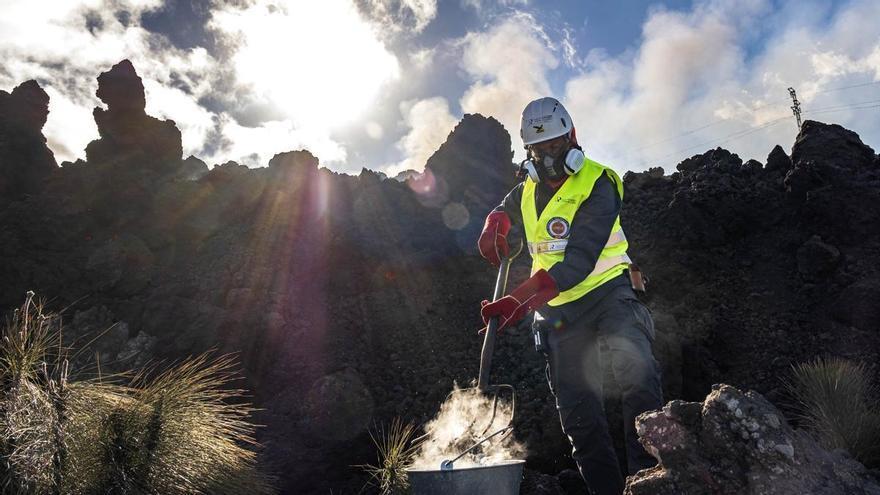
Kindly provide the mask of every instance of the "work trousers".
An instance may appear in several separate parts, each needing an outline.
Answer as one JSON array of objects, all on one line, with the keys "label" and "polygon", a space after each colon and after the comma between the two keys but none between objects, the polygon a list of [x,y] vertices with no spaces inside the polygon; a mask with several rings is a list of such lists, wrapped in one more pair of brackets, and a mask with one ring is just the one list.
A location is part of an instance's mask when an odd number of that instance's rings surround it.
[{"label": "work trousers", "polygon": [[649,310],[636,296],[631,287],[621,286],[608,293],[589,310],[574,322],[547,331],[547,374],[551,390],[555,397],[562,428],[572,444],[572,455],[589,489],[596,495],[621,495],[624,485],[603,407],[603,367],[609,367],[621,392],[628,473],[633,474],[639,470],[653,466],[656,462],[638,442],[634,420],[640,413],[662,407],[660,368],[653,355],[651,346],[655,336],[654,324]]}]

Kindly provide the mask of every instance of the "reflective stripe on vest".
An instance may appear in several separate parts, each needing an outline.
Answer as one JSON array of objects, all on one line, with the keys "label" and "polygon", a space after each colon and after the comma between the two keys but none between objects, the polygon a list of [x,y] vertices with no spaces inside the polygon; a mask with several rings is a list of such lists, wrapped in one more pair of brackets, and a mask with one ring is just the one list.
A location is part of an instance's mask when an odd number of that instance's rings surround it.
[{"label": "reflective stripe on vest", "polygon": [[[579,207],[589,197],[595,183],[605,172],[615,185],[619,196],[623,199],[623,185],[618,175],[611,169],[586,157],[581,171],[567,179],[550,200],[540,216],[537,215],[535,200],[536,183],[526,179],[521,202],[521,210],[528,248],[533,258],[532,273],[542,269],[549,270],[554,264],[563,260],[568,241],[569,228]],[[579,299],[587,293],[623,272],[630,260],[627,254],[628,242],[621,226],[619,215],[615,221],[605,245],[592,271],[585,275],[584,279],[573,287],[561,293],[547,304],[556,306]]]},{"label": "reflective stripe on vest", "polygon": [[566,238],[561,240],[538,242],[533,243],[529,242],[527,246],[531,255],[551,252],[564,251],[567,245],[568,241]]},{"label": "reflective stripe on vest", "polygon": [[[560,251],[564,251],[568,243],[568,239],[557,240],[540,242],[528,242],[528,249],[531,254],[537,254]],[[614,246],[622,242],[626,241],[626,237],[622,229],[616,232],[612,232],[605,246],[606,248]],[[632,261],[627,257],[626,262],[628,263]]]}]

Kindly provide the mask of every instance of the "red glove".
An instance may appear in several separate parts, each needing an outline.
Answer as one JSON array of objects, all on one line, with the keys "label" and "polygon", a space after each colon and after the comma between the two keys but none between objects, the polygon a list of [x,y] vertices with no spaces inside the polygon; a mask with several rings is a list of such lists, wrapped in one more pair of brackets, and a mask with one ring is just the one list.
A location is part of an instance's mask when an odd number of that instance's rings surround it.
[{"label": "red glove", "polygon": [[500,266],[501,258],[509,255],[509,249],[506,237],[511,227],[511,222],[509,216],[503,211],[493,211],[487,216],[483,230],[478,241],[478,247],[482,256],[495,266]]},{"label": "red glove", "polygon": [[560,292],[555,281],[546,270],[541,269],[519,286],[513,290],[510,294],[490,303],[484,300],[481,304],[481,316],[488,329],[488,323],[491,318],[496,316],[500,318],[498,329],[499,333],[504,329],[517,323],[525,317],[527,313],[539,308],[557,296]]}]

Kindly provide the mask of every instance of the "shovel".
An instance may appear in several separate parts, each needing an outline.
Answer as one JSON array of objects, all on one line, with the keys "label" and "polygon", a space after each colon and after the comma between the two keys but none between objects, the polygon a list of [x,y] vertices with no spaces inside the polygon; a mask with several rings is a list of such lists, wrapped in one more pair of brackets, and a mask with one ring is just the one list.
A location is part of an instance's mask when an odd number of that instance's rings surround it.
[{"label": "shovel", "polygon": [[[453,469],[454,462],[495,437],[499,443],[512,432],[515,408],[515,390],[513,386],[508,384],[490,384],[489,382],[493,355],[499,322],[499,317],[492,317],[489,322],[486,329],[481,353],[479,374],[476,388],[470,388],[455,390],[448,395],[446,401],[450,400],[454,394],[459,393],[471,394],[475,390],[483,394],[492,395],[492,412],[486,427],[477,435],[480,439],[453,459],[441,461],[441,470],[449,470]],[[513,260],[522,251],[522,241],[520,238],[515,247],[511,246],[510,255],[501,260],[494,290],[493,301],[497,300],[505,295],[509,269]],[[505,426],[493,432],[487,432],[494,423],[498,411],[499,396],[504,395],[505,390],[510,395],[511,415]],[[468,431],[472,431],[479,418],[474,418]]]}]

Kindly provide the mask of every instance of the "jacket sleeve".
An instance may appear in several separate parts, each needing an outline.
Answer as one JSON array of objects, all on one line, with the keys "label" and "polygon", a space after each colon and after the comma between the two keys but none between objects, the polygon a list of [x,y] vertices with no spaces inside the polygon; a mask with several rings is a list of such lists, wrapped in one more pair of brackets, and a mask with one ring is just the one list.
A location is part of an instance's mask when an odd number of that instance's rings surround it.
[{"label": "jacket sleeve", "polygon": [[568,242],[563,261],[556,263],[547,271],[556,282],[560,291],[568,290],[584,280],[594,268],[600,254],[608,240],[615,221],[623,204],[614,184],[607,174],[603,174],[596,182],[590,195],[579,207],[573,218]]},{"label": "jacket sleeve", "polygon": [[524,186],[524,182],[520,182],[507,194],[500,205],[493,209],[493,211],[502,211],[506,212],[510,219],[512,224],[518,227],[522,227],[521,200]]}]

